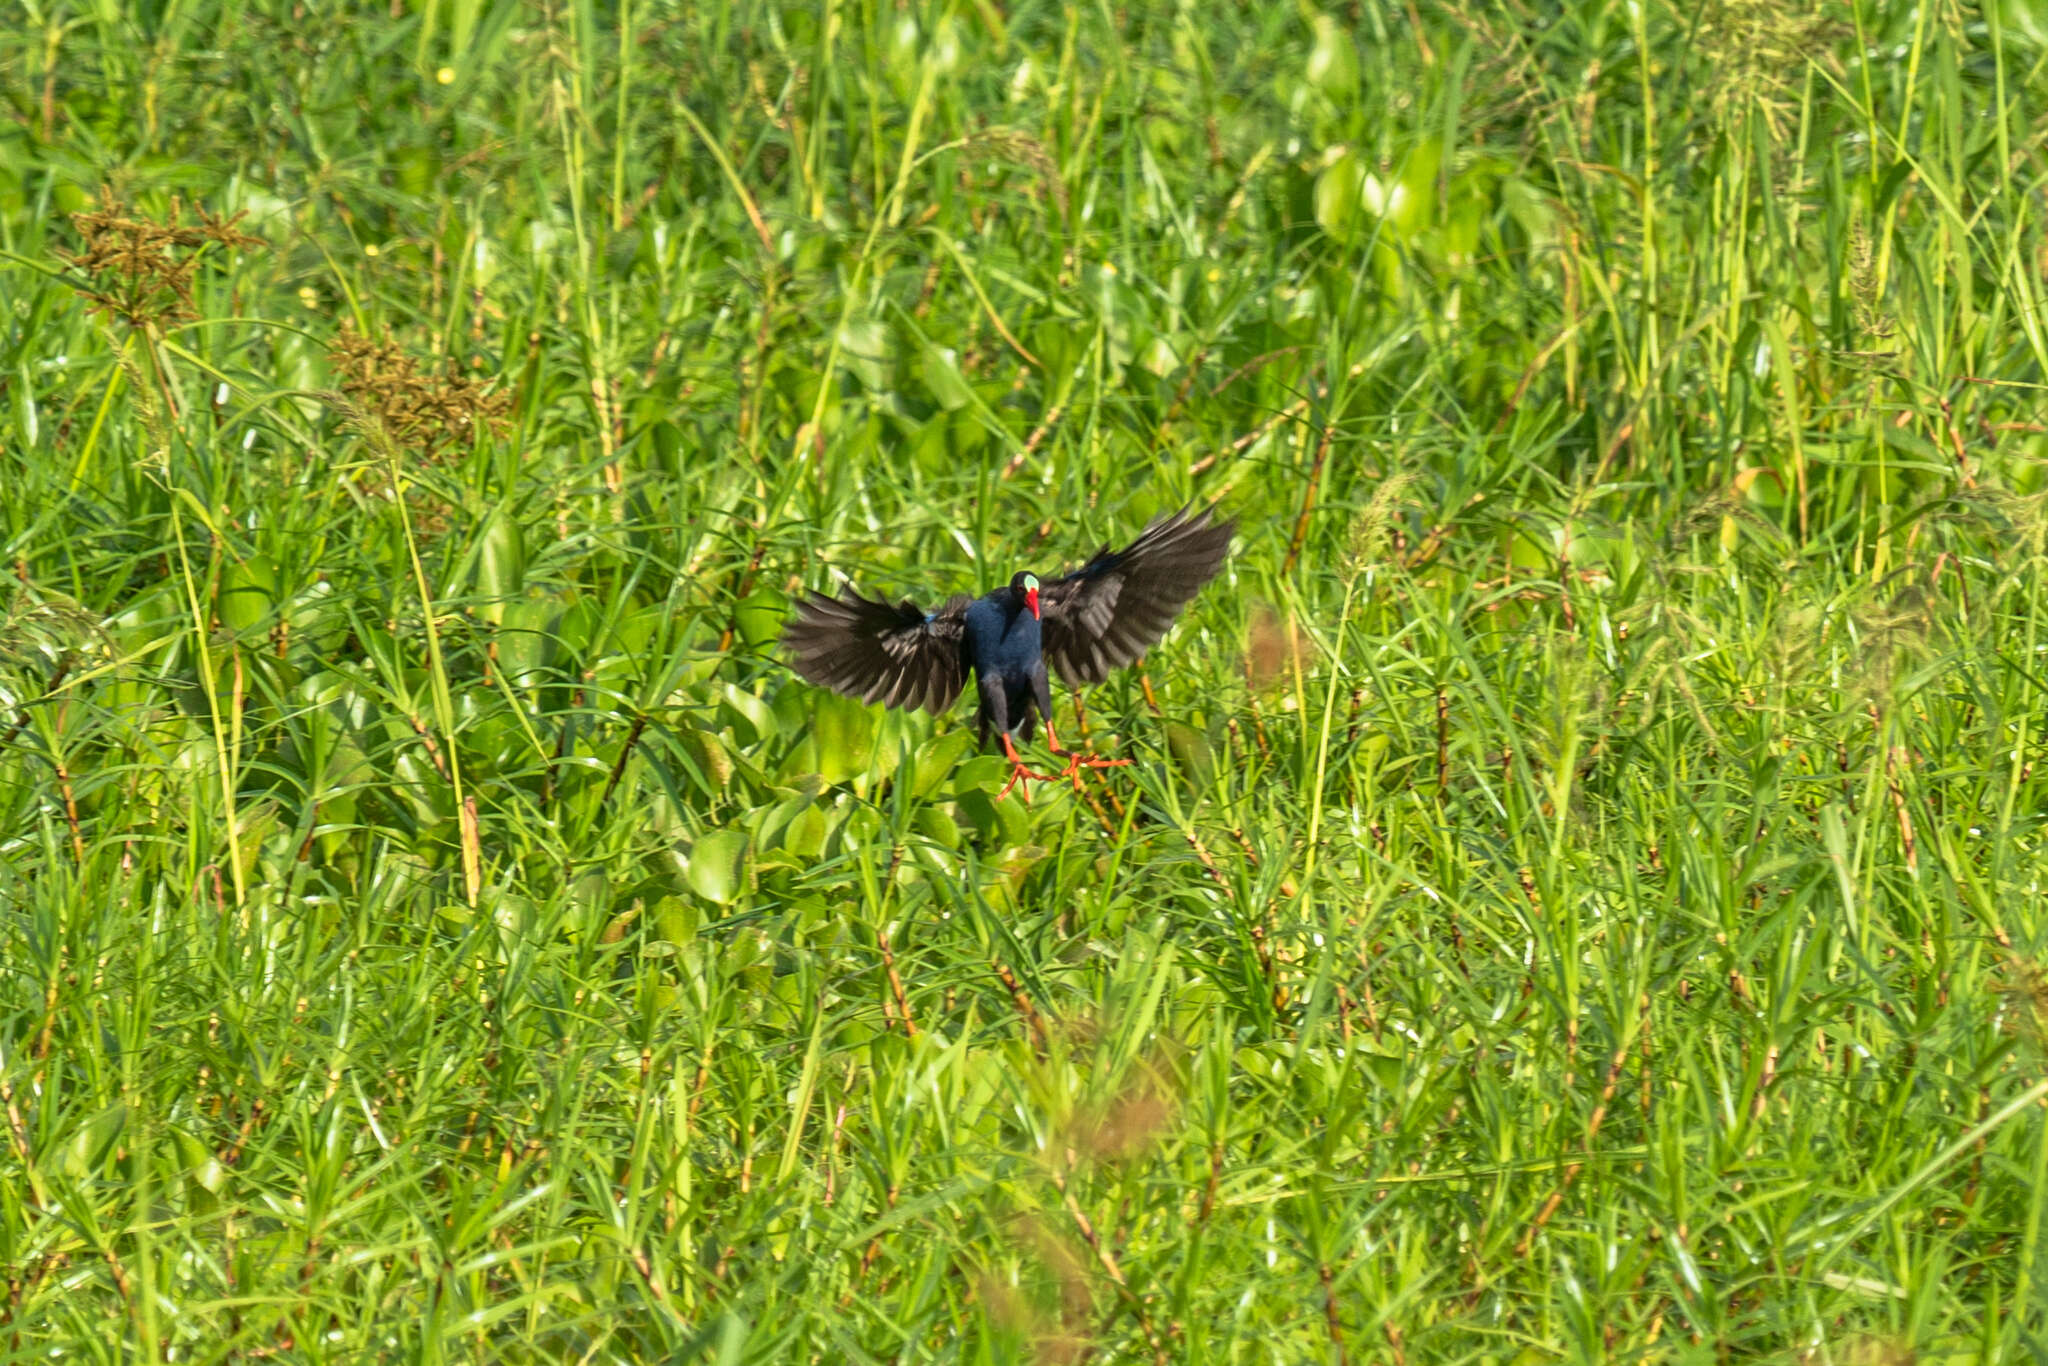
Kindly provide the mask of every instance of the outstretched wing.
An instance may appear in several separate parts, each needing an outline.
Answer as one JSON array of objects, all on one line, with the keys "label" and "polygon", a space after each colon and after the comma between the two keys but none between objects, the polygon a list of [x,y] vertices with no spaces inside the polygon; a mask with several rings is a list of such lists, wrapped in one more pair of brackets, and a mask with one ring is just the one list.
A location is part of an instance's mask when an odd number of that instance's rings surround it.
[{"label": "outstretched wing", "polygon": [[940,712],[951,706],[965,685],[964,612],[972,599],[962,594],[952,598],[935,613],[928,613],[907,598],[893,605],[865,597],[850,588],[837,598],[814,592],[805,596],[781,637],[796,672],[806,680],[864,702]]},{"label": "outstretched wing", "polygon": [[1187,508],[1155,520],[1128,546],[1120,550],[1103,549],[1082,568],[1045,585],[1040,593],[1043,651],[1055,668],[1072,685],[1099,683],[1113,670],[1136,662],[1165,634],[1183,608],[1222,566],[1236,527],[1235,519],[1216,522],[1210,509],[1196,514]]}]

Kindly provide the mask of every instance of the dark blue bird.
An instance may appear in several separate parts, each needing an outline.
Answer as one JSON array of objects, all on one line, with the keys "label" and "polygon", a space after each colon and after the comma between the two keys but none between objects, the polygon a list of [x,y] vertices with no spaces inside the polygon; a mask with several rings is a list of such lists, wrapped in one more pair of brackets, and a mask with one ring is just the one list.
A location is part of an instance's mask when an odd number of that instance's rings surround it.
[{"label": "dark blue bird", "polygon": [[[976,680],[981,744],[997,733],[1013,766],[1011,785],[1031,777],[1079,780],[1079,769],[1128,762],[1087,758],[1061,751],[1053,729],[1048,664],[1073,686],[1102,682],[1112,670],[1134,663],[1169,629],[1184,606],[1222,566],[1236,525],[1185,509],[1152,522],[1134,542],[1119,551],[1105,547],[1082,568],[1044,583],[1027,571],[978,600],[959,594],[931,613],[907,599],[893,604],[848,589],[838,597],[808,593],[782,636],[796,671],[807,680],[866,702],[941,712],[954,704],[971,670]],[[1037,716],[1045,719],[1049,748],[1069,761],[1059,775],[1027,769],[1014,741],[1031,742]]]}]

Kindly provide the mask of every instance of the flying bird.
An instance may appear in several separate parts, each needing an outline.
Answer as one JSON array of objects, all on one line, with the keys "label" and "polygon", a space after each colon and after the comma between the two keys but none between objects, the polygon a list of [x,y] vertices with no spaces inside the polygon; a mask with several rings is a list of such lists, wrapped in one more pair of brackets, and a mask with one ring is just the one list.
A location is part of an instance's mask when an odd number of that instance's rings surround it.
[{"label": "flying bird", "polygon": [[[1122,550],[1105,547],[1079,569],[1045,582],[1026,570],[979,599],[957,594],[932,612],[907,599],[892,604],[848,588],[836,597],[816,592],[805,595],[782,637],[795,671],[806,680],[864,702],[941,713],[951,708],[973,673],[981,744],[998,734],[1013,771],[1001,794],[1032,779],[1081,783],[1080,768],[1125,765],[1129,760],[1086,757],[1060,749],[1053,723],[1048,666],[1074,687],[1103,682],[1113,670],[1135,663],[1165,634],[1184,607],[1223,565],[1237,523],[1185,508],[1154,521]],[[1032,742],[1035,711],[1045,721],[1049,749],[1068,764],[1059,774],[1028,769],[1015,744]]]}]

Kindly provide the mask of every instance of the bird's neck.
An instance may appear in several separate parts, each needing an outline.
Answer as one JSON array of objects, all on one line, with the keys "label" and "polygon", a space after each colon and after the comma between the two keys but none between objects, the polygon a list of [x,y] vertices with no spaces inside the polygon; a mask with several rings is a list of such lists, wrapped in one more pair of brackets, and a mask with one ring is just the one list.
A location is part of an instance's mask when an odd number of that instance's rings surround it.
[{"label": "bird's neck", "polygon": [[1005,634],[1009,637],[1022,637],[1029,640],[1036,640],[1040,632],[1040,619],[1032,615],[1021,598],[1012,604]]}]

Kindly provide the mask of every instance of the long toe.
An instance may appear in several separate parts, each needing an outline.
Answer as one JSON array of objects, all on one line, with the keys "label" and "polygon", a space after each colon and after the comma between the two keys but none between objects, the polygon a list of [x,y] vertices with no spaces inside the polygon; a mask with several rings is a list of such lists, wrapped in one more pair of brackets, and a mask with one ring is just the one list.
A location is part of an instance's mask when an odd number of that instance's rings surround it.
[{"label": "long toe", "polygon": [[1030,769],[1020,758],[1013,758],[1013,767],[1008,780],[999,793],[999,800],[1008,796],[1012,788],[1020,788],[1023,799],[1028,803],[1029,799],[1029,782],[1035,779],[1042,780],[1050,776]]},{"label": "long toe", "polygon": [[1081,770],[1092,768],[1097,769],[1129,765],[1131,761],[1125,758],[1113,759],[1100,758],[1069,751],[1063,754],[1067,761],[1066,766],[1058,775],[1049,775],[1059,779],[1070,780],[1076,792],[1085,791]]}]

